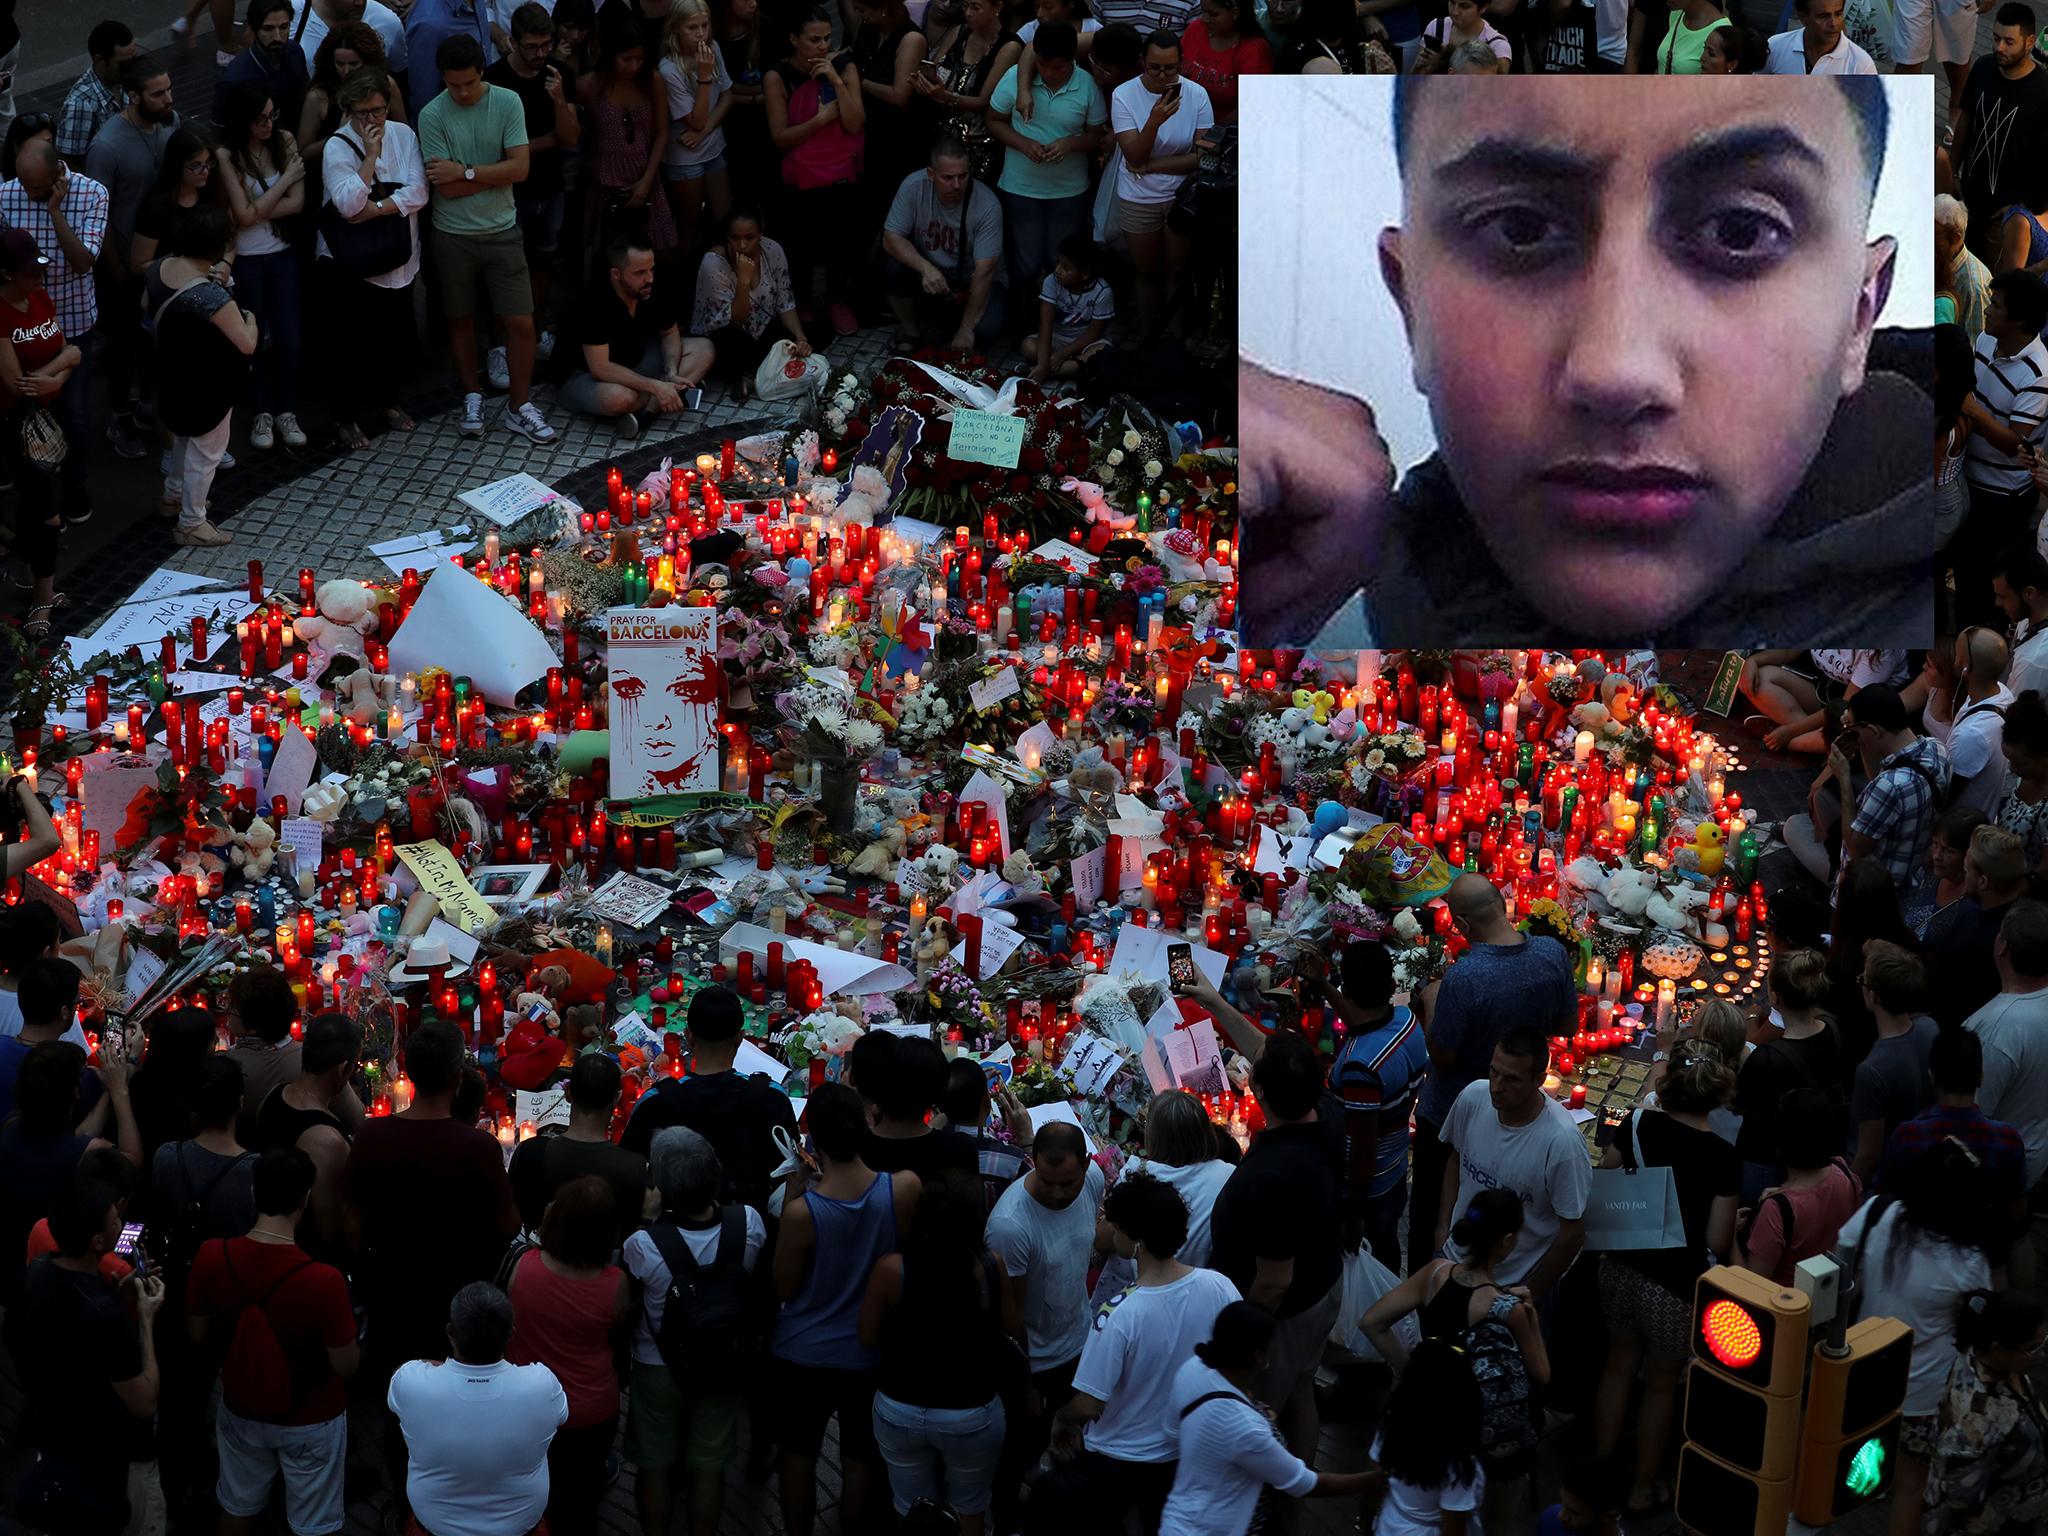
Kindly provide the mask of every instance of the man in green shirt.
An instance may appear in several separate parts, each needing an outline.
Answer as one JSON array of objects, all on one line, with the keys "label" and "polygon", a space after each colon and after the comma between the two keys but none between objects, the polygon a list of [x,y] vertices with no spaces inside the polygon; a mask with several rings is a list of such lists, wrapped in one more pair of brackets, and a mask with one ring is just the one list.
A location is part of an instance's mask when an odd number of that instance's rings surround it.
[{"label": "man in green shirt", "polygon": [[433,196],[433,250],[440,277],[451,351],[466,392],[461,434],[480,438],[484,424],[474,317],[476,286],[481,279],[506,333],[511,388],[503,421],[507,429],[536,443],[553,444],[558,436],[529,398],[537,345],[529,272],[515,214],[514,185],[528,177],[529,150],[522,102],[514,92],[485,82],[483,48],[473,36],[447,37],[437,48],[436,61],[445,90],[420,111],[418,138]]},{"label": "man in green shirt", "polygon": [[1032,42],[1037,68],[1029,86],[1033,107],[1027,118],[1015,117],[1021,67],[1006,72],[992,94],[987,114],[991,133],[1006,149],[998,186],[1010,235],[1010,291],[1022,299],[1036,293],[1045,274],[1053,268],[1062,239],[1089,226],[1089,172],[1106,130],[1107,106],[1092,76],[1076,65],[1077,38],[1071,22],[1042,22]]}]

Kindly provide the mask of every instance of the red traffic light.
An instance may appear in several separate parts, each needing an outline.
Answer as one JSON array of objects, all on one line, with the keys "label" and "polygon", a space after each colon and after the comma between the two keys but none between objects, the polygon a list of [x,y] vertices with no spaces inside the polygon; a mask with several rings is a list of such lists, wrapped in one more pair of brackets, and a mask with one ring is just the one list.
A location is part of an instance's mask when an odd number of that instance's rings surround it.
[{"label": "red traffic light", "polygon": [[1731,1368],[1742,1369],[1756,1362],[1763,1350],[1763,1336],[1757,1321],[1749,1311],[1738,1303],[1723,1297],[1710,1302],[1701,1315],[1701,1330],[1703,1341],[1716,1360]]}]

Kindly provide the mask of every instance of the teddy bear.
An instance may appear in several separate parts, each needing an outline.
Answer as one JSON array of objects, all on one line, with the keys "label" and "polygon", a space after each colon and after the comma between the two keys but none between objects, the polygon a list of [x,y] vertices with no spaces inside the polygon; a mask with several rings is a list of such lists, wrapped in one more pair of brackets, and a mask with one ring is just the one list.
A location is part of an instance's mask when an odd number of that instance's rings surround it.
[{"label": "teddy bear", "polygon": [[1608,904],[1615,913],[1630,919],[1640,919],[1657,893],[1657,880],[1652,872],[1635,866],[1623,865],[1607,875],[1603,893]]},{"label": "teddy bear", "polygon": [[1646,903],[1644,915],[1659,928],[1686,934],[1695,934],[1698,927],[1697,911],[1709,901],[1707,893],[1689,885],[1680,885],[1668,892],[1660,891]]},{"label": "teddy bear", "polygon": [[320,584],[316,594],[317,613],[294,620],[295,633],[310,647],[309,665],[315,677],[323,675],[332,658],[343,655],[352,656],[360,665],[364,659],[364,638],[378,627],[371,590],[353,578],[335,578]]},{"label": "teddy bear", "polygon": [[845,521],[867,525],[872,523],[876,515],[885,510],[891,498],[890,484],[878,468],[868,465],[860,465],[853,470],[850,491],[840,499],[835,510],[837,516]]},{"label": "teddy bear", "polygon": [[1018,849],[1012,852],[1002,865],[1002,878],[1021,895],[1034,895],[1044,891],[1044,879],[1024,850]]},{"label": "teddy bear", "polygon": [[959,861],[958,851],[943,843],[935,843],[918,858],[917,873],[926,891],[943,898],[950,895],[954,887]]},{"label": "teddy bear", "polygon": [[1069,476],[1062,480],[1061,490],[1079,503],[1084,510],[1089,527],[1088,548],[1097,552],[1108,543],[1113,535],[1125,533],[1135,527],[1136,516],[1120,514],[1110,504],[1102,486]]},{"label": "teddy bear", "polygon": [[928,987],[933,972],[959,941],[959,935],[951,922],[937,913],[926,918],[920,931],[914,953],[920,991]]},{"label": "teddy bear", "polygon": [[1085,801],[1100,799],[1105,805],[1111,797],[1123,788],[1123,777],[1106,759],[1101,747],[1092,745],[1079,751],[1065,781],[1072,792]]},{"label": "teddy bear", "polygon": [[903,856],[907,842],[907,833],[902,821],[889,820],[880,829],[878,839],[870,843],[849,866],[849,874],[879,879],[892,877],[898,862]]},{"label": "teddy bear", "polygon": [[1636,698],[1636,686],[1624,672],[1610,672],[1602,679],[1600,691],[1601,702],[1615,721],[1624,725],[1629,722],[1635,712]]},{"label": "teddy bear", "polygon": [[234,834],[231,861],[252,882],[260,882],[269,876],[275,861],[277,832],[269,820],[258,816],[245,831]]},{"label": "teddy bear", "polygon": [[514,1012],[522,1018],[532,1015],[536,1009],[540,1010],[538,1017],[549,1032],[558,1032],[562,1022],[553,1000],[555,996],[566,992],[570,984],[570,974],[566,968],[556,965],[537,967],[525,977],[526,987],[515,995]]},{"label": "teddy bear", "polygon": [[1589,701],[1575,707],[1571,714],[1571,723],[1577,729],[1590,732],[1597,740],[1610,732],[1613,723],[1611,715],[1605,704]]},{"label": "teddy bear", "polygon": [[337,653],[329,667],[337,713],[354,724],[371,724],[383,710],[375,678],[365,665],[346,655]]}]

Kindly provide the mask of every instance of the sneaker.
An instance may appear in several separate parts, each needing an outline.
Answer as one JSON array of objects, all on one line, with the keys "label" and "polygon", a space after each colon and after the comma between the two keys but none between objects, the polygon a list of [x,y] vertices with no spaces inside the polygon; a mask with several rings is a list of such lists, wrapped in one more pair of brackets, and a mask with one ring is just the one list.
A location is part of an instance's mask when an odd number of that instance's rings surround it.
[{"label": "sneaker", "polygon": [[224,450],[216,471],[223,472],[236,468],[236,461],[232,453]]},{"label": "sneaker", "polygon": [[461,435],[468,438],[476,438],[481,436],[484,428],[483,417],[483,396],[479,393],[467,393],[464,398],[463,416],[460,426]]},{"label": "sneaker", "polygon": [[626,441],[636,440],[641,435],[642,425],[638,416],[631,411],[614,418],[615,435],[620,439]]},{"label": "sneaker", "polygon": [[255,415],[250,434],[251,445],[259,451],[270,451],[275,445],[274,419],[271,413],[262,412]]},{"label": "sneaker", "polygon": [[140,459],[146,455],[146,445],[138,429],[130,419],[119,415],[110,419],[106,432],[107,438],[117,456],[129,460]]},{"label": "sneaker", "polygon": [[555,334],[550,330],[543,330],[538,339],[536,351],[537,361],[547,361],[551,358],[555,344]]},{"label": "sneaker", "polygon": [[215,55],[217,68],[225,69],[234,62],[235,54],[217,49]]},{"label": "sneaker", "polygon": [[850,308],[842,303],[836,303],[830,306],[829,313],[835,332],[842,337],[854,335],[859,328],[858,319]]},{"label": "sneaker", "polygon": [[294,413],[287,412],[279,414],[276,418],[276,428],[278,435],[287,447],[297,449],[307,447],[307,437]]},{"label": "sneaker", "polygon": [[193,547],[219,547],[231,544],[233,540],[232,536],[204,518],[190,525],[181,523],[175,530],[175,542],[182,546]]},{"label": "sneaker", "polygon": [[556,442],[558,434],[547,422],[537,407],[530,400],[514,410],[508,407],[504,416],[504,423],[507,429],[536,443],[549,444]]},{"label": "sneaker", "polygon": [[487,358],[486,376],[489,386],[496,391],[507,391],[510,387],[510,380],[507,351],[505,347],[495,347],[490,349]]},{"label": "sneaker", "polygon": [[72,527],[80,526],[90,521],[93,515],[93,508],[88,504],[77,508],[66,508],[63,514],[66,525]]},{"label": "sneaker", "polygon": [[181,15],[170,24],[170,31],[172,35],[182,41],[190,35],[192,29],[190,18]]}]

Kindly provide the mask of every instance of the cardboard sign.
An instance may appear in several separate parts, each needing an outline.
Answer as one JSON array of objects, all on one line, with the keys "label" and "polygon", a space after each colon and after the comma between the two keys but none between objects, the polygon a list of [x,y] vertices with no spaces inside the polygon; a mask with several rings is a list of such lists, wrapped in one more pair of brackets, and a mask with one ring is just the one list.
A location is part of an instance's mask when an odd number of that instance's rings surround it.
[{"label": "cardboard sign", "polygon": [[1008,469],[1017,469],[1026,431],[1026,423],[1021,417],[961,409],[953,413],[947,453],[955,461],[977,462]]},{"label": "cardboard sign", "polygon": [[591,910],[604,918],[630,928],[644,928],[657,921],[668,908],[674,893],[667,887],[621,871],[593,893],[590,902]]},{"label": "cardboard sign", "polygon": [[1072,1083],[1076,1092],[1085,1097],[1099,1096],[1115,1073],[1126,1063],[1126,1056],[1106,1039],[1098,1035],[1077,1035],[1076,1043],[1061,1059],[1056,1070],[1059,1075]]},{"label": "cardboard sign", "polygon": [[611,697],[610,757],[612,793],[623,800],[719,788],[718,717],[723,676],[716,655],[716,610],[711,608],[615,608],[607,611],[607,666]]},{"label": "cardboard sign", "polygon": [[81,828],[99,833],[103,852],[109,854],[119,845],[121,831],[137,798],[156,784],[157,766],[143,755],[123,753],[89,753],[82,758],[81,798],[83,802]]},{"label": "cardboard sign", "polygon": [[418,881],[422,890],[435,897],[443,913],[454,927],[469,933],[474,933],[490,927],[498,917],[470,884],[465,873],[451,851],[439,840],[397,845],[396,854]]}]

